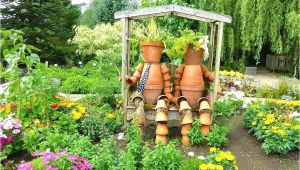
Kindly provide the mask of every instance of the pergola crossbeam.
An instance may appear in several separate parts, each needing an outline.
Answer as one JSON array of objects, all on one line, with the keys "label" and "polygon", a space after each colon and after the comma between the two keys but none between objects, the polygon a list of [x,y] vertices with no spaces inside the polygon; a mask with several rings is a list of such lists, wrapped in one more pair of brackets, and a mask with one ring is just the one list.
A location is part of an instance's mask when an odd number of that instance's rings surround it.
[{"label": "pergola crossbeam", "polygon": [[232,19],[230,16],[218,14],[213,12],[206,11],[178,5],[164,5],[166,6],[151,7],[125,11],[116,12],[114,16],[116,20],[117,19],[126,18],[135,19],[139,19],[148,18],[151,16],[163,16],[173,14],[171,15],[179,16],[195,20],[203,21],[208,22],[213,22],[218,21],[220,22],[231,23]]}]

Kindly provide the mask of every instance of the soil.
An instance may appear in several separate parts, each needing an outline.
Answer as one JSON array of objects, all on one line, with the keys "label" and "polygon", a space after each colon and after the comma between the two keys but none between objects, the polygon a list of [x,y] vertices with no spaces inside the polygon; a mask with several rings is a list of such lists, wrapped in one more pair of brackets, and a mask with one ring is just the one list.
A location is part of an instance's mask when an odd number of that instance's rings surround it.
[{"label": "soil", "polygon": [[[229,141],[228,146],[223,148],[223,150],[229,150],[235,155],[239,169],[242,170],[299,170],[299,151],[294,151],[285,156],[275,155],[267,155],[261,147],[261,143],[255,137],[248,133],[248,129],[244,127],[241,123],[242,119],[241,114],[232,120],[237,122],[233,127],[229,137]],[[196,157],[201,155],[204,156],[209,153],[209,147],[206,145],[196,147],[189,147],[179,146],[179,149],[183,151],[187,157],[189,152],[194,152]]]}]

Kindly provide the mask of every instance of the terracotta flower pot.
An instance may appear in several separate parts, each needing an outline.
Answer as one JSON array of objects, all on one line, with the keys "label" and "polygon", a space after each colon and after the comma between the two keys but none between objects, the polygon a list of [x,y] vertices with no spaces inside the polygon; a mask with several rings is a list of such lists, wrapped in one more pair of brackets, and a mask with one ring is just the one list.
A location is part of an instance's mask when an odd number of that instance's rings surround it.
[{"label": "terracotta flower pot", "polygon": [[203,111],[204,110],[211,110],[211,108],[208,100],[204,98],[201,98],[199,101],[200,105],[199,103],[199,112]]},{"label": "terracotta flower pot", "polygon": [[167,135],[169,131],[168,132],[168,128],[166,124],[162,123],[157,123],[156,131],[156,135]]},{"label": "terracotta flower pot", "polygon": [[185,146],[191,146],[191,144],[188,136],[187,135],[183,135],[182,138],[181,143]]},{"label": "terracotta flower pot", "polygon": [[156,115],[155,121],[158,122],[164,121],[168,121],[167,113],[162,111],[159,111]]},{"label": "terracotta flower pot", "polygon": [[211,111],[202,111],[204,112],[200,112],[199,119],[200,123],[204,125],[211,125],[212,124],[211,115]]},{"label": "terracotta flower pot", "polygon": [[209,133],[210,129],[210,125],[201,125],[200,130],[203,134],[205,136],[207,136]]},{"label": "terracotta flower pot", "polygon": [[171,82],[169,81],[164,81],[164,87],[171,87]]},{"label": "terracotta flower pot", "polygon": [[[154,63],[152,63],[150,68],[148,78],[145,85],[143,94],[145,101],[145,103],[150,104],[155,104],[157,100],[157,99],[161,94],[163,87],[163,76],[162,76],[160,64]],[[142,74],[143,76],[146,69],[146,66],[144,66],[144,69]]]},{"label": "terracotta flower pot", "polygon": [[167,143],[167,136],[165,135],[156,135],[155,143],[158,144],[160,142],[162,142],[163,145],[166,145]]},{"label": "terracotta flower pot", "polygon": [[184,55],[184,63],[187,65],[200,65],[201,61],[202,58],[204,54],[204,50],[202,48],[198,50],[195,50],[193,46],[191,45],[189,45]]},{"label": "terracotta flower pot", "polygon": [[184,124],[183,126],[182,124],[181,133],[183,135],[188,135],[188,134],[192,127],[192,124]]},{"label": "terracotta flower pot", "polygon": [[167,109],[167,104],[165,100],[164,99],[160,99],[160,101],[159,99],[156,105],[155,109],[164,109],[162,108]]},{"label": "terracotta flower pot", "polygon": [[187,101],[181,101],[180,104],[179,112],[182,112],[184,110],[191,110],[191,108],[188,103]]},{"label": "terracotta flower pot", "polygon": [[144,59],[145,63],[159,63],[161,58],[162,52],[164,48],[164,44],[161,42],[155,42],[143,41],[141,42],[142,52],[144,56]]},{"label": "terracotta flower pot", "polygon": [[163,74],[168,73],[169,72],[169,68],[165,65],[161,65],[161,70]]},{"label": "terracotta flower pot", "polygon": [[194,123],[193,122],[193,116],[191,114],[187,113],[185,115],[184,114],[181,122],[181,125],[188,124]]}]

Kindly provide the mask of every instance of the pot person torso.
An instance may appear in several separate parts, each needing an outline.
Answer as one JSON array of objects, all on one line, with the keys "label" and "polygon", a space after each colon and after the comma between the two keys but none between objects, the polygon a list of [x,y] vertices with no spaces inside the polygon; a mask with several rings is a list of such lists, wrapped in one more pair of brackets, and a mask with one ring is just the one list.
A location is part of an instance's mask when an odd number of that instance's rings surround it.
[{"label": "pot person torso", "polygon": [[201,67],[201,61],[204,54],[204,50],[202,49],[198,50],[194,50],[192,46],[189,46],[184,56],[184,60],[185,66],[180,83],[180,89],[182,94],[187,100],[191,107],[195,107],[198,105],[198,101],[202,96],[202,94],[204,90],[204,84],[203,75]]}]

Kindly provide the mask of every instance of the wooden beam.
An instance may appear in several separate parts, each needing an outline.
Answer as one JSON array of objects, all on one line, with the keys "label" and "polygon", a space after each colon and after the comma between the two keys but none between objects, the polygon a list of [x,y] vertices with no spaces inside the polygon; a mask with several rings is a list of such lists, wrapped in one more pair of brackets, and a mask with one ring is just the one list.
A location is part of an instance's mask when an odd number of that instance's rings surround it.
[{"label": "wooden beam", "polygon": [[222,44],[223,28],[223,24],[225,23],[221,22],[220,22],[218,26],[217,44],[216,54],[215,67],[215,74],[214,89],[213,98],[212,105],[215,100],[216,102],[217,96],[217,92],[219,81],[219,74],[220,60]]},{"label": "wooden beam", "polygon": [[164,6],[151,7],[136,9],[137,10],[120,11],[115,13],[114,16],[115,19],[127,18],[136,19],[148,18],[150,17],[161,16],[170,15],[170,14],[173,10],[173,5],[168,5]]},{"label": "wooden beam", "polygon": [[122,21],[122,71],[121,75],[122,81],[122,93],[123,99],[124,117],[124,121],[128,120],[126,119],[127,115],[128,97],[128,86],[125,80],[125,77],[128,73],[128,56],[129,52],[128,49],[129,43],[128,39],[129,29],[129,19],[127,18],[123,18]]},{"label": "wooden beam", "polygon": [[[206,11],[199,9],[198,9],[187,7],[182,6],[178,5],[174,5],[174,12],[186,14],[186,15],[193,16],[195,18],[200,18],[197,20],[202,20],[200,19],[206,20],[211,22],[218,21],[222,22],[231,23],[232,20],[230,16],[223,15],[212,12]],[[193,19],[192,17],[191,19]]]},{"label": "wooden beam", "polygon": [[147,18],[155,16],[163,16],[172,14],[183,17],[196,20],[208,22],[221,21],[219,22],[231,23],[232,19],[230,16],[218,14],[213,12],[205,11],[204,10],[187,7],[182,6],[178,5],[164,5],[166,6],[162,6],[143,8],[134,10],[122,11],[116,12],[114,15],[115,19],[120,19],[124,18],[137,19]]},{"label": "wooden beam", "polygon": [[216,26],[215,22],[211,22],[210,25],[211,30],[210,35],[210,48],[209,53],[208,68],[210,72],[212,70],[213,60],[214,52],[214,48],[215,32],[215,24]]}]

